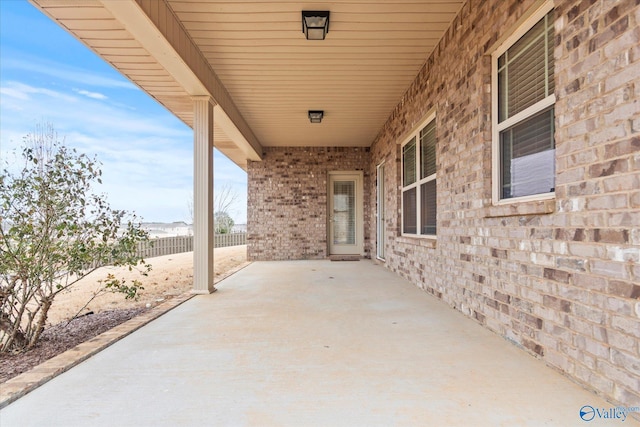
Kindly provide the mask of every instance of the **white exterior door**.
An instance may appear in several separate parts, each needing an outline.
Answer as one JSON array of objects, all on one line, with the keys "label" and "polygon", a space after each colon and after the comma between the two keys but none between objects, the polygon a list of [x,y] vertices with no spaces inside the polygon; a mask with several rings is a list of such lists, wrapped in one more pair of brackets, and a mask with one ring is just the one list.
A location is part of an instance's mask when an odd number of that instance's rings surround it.
[{"label": "white exterior door", "polygon": [[329,255],[363,255],[363,236],[364,232],[363,219],[363,172],[355,171],[353,172],[329,172],[329,180],[328,233]]},{"label": "white exterior door", "polygon": [[376,250],[377,259],[385,260],[385,197],[384,178],[385,168],[384,163],[377,166],[377,204],[376,213],[377,227]]}]

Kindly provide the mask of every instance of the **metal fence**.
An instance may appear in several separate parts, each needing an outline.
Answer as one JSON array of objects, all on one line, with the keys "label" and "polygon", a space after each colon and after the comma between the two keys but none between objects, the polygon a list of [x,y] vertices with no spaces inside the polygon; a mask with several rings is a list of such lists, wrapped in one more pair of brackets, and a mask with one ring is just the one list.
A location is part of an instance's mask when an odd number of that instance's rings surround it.
[{"label": "metal fence", "polygon": [[[140,256],[144,258],[150,258],[160,256],[193,251],[193,236],[180,236],[176,237],[168,237],[152,239],[145,243],[139,244],[138,251]],[[232,233],[228,234],[216,234],[214,237],[214,248],[242,245],[246,244],[246,233]]]}]

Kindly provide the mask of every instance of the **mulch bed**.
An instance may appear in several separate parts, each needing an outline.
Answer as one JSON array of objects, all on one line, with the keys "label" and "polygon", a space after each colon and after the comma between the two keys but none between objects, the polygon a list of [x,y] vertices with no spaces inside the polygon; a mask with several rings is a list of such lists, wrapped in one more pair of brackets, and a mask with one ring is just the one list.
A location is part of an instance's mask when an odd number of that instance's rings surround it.
[{"label": "mulch bed", "polygon": [[84,315],[73,320],[69,324],[65,321],[46,329],[43,333],[38,344],[32,349],[26,352],[17,354],[0,354],[0,384],[22,373],[27,371],[41,363],[128,320],[144,312],[145,308],[125,309],[110,310],[94,314]]}]

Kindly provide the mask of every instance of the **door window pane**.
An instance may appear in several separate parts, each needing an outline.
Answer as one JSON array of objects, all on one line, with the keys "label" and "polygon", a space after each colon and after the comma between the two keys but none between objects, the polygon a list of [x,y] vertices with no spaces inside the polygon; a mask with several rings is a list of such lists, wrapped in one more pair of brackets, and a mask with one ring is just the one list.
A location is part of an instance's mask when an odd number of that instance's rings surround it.
[{"label": "door window pane", "polygon": [[356,237],[355,234],[356,227],[355,194],[355,181],[335,181],[333,191],[333,244],[355,244]]}]

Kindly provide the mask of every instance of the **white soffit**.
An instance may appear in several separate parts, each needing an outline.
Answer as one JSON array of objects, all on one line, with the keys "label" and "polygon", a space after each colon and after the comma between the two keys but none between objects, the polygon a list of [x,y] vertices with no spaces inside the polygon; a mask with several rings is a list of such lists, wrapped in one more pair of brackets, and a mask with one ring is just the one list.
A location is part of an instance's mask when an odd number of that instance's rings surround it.
[{"label": "white soffit", "polygon": [[[283,0],[277,1],[255,0],[168,0],[169,5],[211,66],[263,146],[370,146],[393,110],[465,2],[459,0],[385,0],[371,1],[357,0],[314,2]],[[324,41],[307,41],[302,33],[301,10],[330,10],[329,33]],[[324,110],[325,114],[321,124],[310,124],[307,115],[307,110]]]},{"label": "white soffit", "polygon": [[[419,0],[377,1],[351,0],[314,3],[289,0],[106,0],[102,1],[32,0],[49,15],[187,123],[192,124],[191,94],[199,94],[203,86],[216,100],[225,114],[216,113],[216,120],[222,125],[234,124],[223,130],[216,125],[216,145],[222,147],[235,162],[246,168],[246,152],[261,156],[261,146],[370,146],[383,125],[463,5],[463,0]],[[307,41],[302,33],[301,10],[327,10],[331,11],[329,33],[324,41]],[[325,110],[322,124],[310,124],[307,115],[307,110]]]}]

